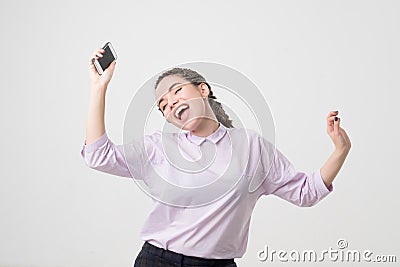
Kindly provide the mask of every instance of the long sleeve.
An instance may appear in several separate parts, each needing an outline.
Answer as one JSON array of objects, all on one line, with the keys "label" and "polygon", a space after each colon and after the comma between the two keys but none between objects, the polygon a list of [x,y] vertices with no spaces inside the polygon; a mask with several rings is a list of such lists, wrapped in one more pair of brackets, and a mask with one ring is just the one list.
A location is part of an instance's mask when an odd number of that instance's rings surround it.
[{"label": "long sleeve", "polygon": [[93,169],[103,172],[119,176],[133,178],[130,172],[124,156],[123,145],[116,145],[111,141],[105,132],[101,137],[94,142],[88,145],[84,142],[81,152],[81,155],[85,162],[87,166]]},{"label": "long sleeve", "polygon": [[333,186],[332,184],[327,188],[322,179],[319,169],[308,174],[295,169],[294,165],[273,145],[264,139],[262,139],[261,152],[261,165],[264,175],[266,175],[262,185],[265,195],[272,194],[290,202],[297,206],[308,207],[315,205],[333,191]]}]

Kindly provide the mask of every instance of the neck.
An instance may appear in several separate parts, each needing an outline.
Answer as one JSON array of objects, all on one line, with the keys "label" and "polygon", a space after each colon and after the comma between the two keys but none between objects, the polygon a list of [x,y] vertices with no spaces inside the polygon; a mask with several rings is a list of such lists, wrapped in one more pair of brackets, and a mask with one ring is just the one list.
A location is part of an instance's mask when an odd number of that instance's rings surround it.
[{"label": "neck", "polygon": [[218,128],[219,127],[219,123],[216,119],[204,118],[202,121],[195,130],[191,131],[192,134],[198,136],[202,137],[206,137],[210,135],[215,132]]},{"label": "neck", "polygon": [[208,99],[204,98],[205,104],[205,116],[201,118],[200,122],[195,129],[191,131],[191,134],[202,137],[206,137],[210,135],[215,132],[218,128],[219,127],[219,123],[216,117],[209,104]]}]

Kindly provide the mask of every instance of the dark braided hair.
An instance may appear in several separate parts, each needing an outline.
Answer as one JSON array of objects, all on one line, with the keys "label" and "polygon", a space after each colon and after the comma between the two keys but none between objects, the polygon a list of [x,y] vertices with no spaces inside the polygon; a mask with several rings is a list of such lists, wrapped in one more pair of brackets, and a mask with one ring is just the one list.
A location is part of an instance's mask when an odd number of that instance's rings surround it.
[{"label": "dark braided hair", "polygon": [[221,123],[226,127],[230,128],[234,128],[232,121],[226,113],[222,106],[221,102],[216,101],[217,97],[214,95],[210,85],[206,81],[204,77],[197,72],[193,70],[186,68],[178,68],[176,67],[165,72],[161,74],[158,78],[156,82],[155,87],[156,88],[161,80],[166,77],[172,75],[180,76],[192,84],[197,86],[204,82],[208,86],[209,90],[208,100],[211,108],[217,119]]}]

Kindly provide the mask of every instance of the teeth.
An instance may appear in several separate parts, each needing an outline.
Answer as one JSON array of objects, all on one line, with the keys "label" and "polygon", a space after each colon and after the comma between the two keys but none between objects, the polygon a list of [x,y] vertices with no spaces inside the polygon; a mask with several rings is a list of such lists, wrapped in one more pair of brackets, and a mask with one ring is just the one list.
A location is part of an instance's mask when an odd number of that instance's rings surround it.
[{"label": "teeth", "polygon": [[184,109],[188,108],[188,106],[187,105],[183,105],[179,107],[175,112],[175,116],[180,119],[181,119],[179,113]]}]

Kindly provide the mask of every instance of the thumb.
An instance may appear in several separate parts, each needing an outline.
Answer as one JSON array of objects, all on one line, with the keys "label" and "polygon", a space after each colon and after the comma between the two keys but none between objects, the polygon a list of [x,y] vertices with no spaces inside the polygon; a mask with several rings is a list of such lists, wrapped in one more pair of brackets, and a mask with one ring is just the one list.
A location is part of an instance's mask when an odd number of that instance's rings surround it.
[{"label": "thumb", "polygon": [[116,61],[113,61],[107,68],[104,72],[105,73],[110,73],[112,74],[114,72],[115,68]]},{"label": "thumb", "polygon": [[336,116],[334,119],[334,133],[335,135],[339,135],[340,131],[339,132],[340,126],[340,118]]},{"label": "thumb", "polygon": [[110,64],[109,68],[111,72],[112,71],[113,72],[115,68],[116,62],[115,60]]}]

